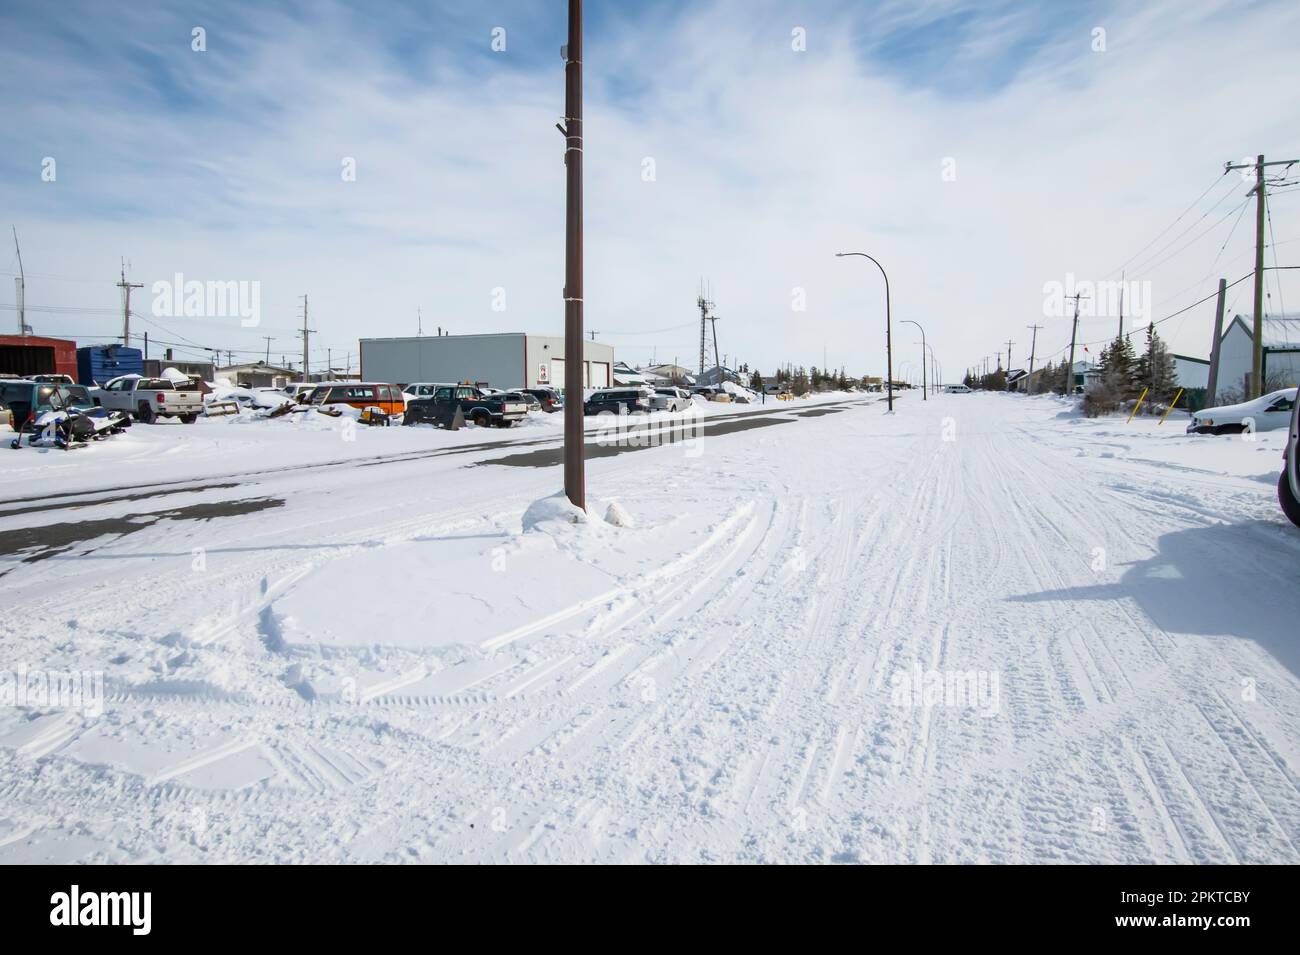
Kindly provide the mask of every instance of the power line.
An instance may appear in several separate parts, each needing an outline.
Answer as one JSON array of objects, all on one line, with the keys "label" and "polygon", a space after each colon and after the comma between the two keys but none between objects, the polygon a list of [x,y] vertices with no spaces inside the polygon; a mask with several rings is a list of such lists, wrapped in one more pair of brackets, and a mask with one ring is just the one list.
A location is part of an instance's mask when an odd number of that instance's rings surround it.
[{"label": "power line", "polygon": [[[1267,221],[1270,239],[1273,239],[1272,246],[1275,263],[1274,270],[1277,271],[1277,263],[1276,242],[1271,213],[1271,205],[1266,208]],[[1285,310],[1280,276],[1274,276],[1278,292],[1280,314],[1285,315]]]},{"label": "power line", "polygon": [[[1138,274],[1148,274],[1177,256],[1212,232],[1238,209],[1234,207],[1207,228],[1172,253],[1154,262],[1147,261],[1142,268],[1136,270]],[[1204,215],[1172,241],[1176,241],[1202,221],[1205,217]],[[1250,202],[1250,198],[1248,197],[1242,201],[1241,208],[1245,208]],[[1161,251],[1162,253],[1168,248],[1168,244]]]},{"label": "power line", "polygon": [[1217,186],[1223,181],[1227,174],[1226,168],[1224,173],[1217,177],[1205,191],[1199,196],[1175,219],[1136,253],[1118,267],[1106,274],[1105,279],[1117,273],[1125,270],[1127,266],[1140,256],[1153,245],[1190,212]]}]

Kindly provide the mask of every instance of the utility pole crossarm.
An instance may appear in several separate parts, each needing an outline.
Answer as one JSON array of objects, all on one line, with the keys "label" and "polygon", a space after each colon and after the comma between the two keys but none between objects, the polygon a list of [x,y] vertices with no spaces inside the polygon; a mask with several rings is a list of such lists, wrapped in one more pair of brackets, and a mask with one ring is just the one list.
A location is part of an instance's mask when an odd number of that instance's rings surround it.
[{"label": "utility pole crossarm", "polygon": [[1251,380],[1251,398],[1261,397],[1264,389],[1263,374],[1263,308],[1264,236],[1266,213],[1267,182],[1265,176],[1265,169],[1274,166],[1291,166],[1300,160],[1285,160],[1266,162],[1264,154],[1259,154],[1254,163],[1224,163],[1225,172],[1253,168],[1255,173],[1255,184],[1248,194],[1256,197],[1256,237],[1254,281],[1252,363]]},{"label": "utility pole crossarm", "polygon": [[125,268],[123,263],[121,271],[121,276],[118,287],[123,289],[124,296],[123,301],[123,346],[129,346],[130,330],[130,303],[131,291],[136,288],[143,288],[142,283],[128,283],[125,278]]},{"label": "utility pole crossarm", "polygon": [[1032,330],[1031,349],[1031,353],[1029,361],[1029,374],[1027,382],[1027,390],[1030,394],[1034,393],[1034,380],[1033,376],[1036,352],[1036,332],[1044,326],[1036,325],[1027,326]]}]

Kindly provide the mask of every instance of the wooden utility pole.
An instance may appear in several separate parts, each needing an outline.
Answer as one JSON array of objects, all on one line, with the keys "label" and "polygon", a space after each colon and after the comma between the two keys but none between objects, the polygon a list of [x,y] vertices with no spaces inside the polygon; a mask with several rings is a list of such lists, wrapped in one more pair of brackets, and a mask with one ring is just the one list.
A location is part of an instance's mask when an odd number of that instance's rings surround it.
[{"label": "wooden utility pole", "polygon": [[1122,272],[1121,279],[1121,286],[1119,302],[1119,307],[1118,330],[1117,337],[1123,337],[1123,327],[1124,323],[1123,316],[1123,312],[1124,296],[1126,288],[1126,272]]},{"label": "wooden utility pole", "polygon": [[1225,306],[1226,286],[1226,279],[1221,278],[1219,282],[1214,331],[1210,354],[1210,364],[1206,398],[1206,406],[1211,407],[1216,403],[1221,339]]},{"label": "wooden utility pole", "polygon": [[566,194],[566,238],[564,298],[565,306],[565,351],[564,488],[569,501],[585,511],[585,473],[583,421],[584,396],[583,391],[584,352],[583,341],[583,195],[582,0],[568,0],[568,41],[562,52],[565,59],[565,121],[560,129],[565,138]]},{"label": "wooden utility pole", "polygon": [[308,294],[302,296],[304,301],[303,312],[303,326],[299,334],[303,337],[302,381],[306,382],[310,382],[309,363],[309,339],[310,335],[314,330],[309,329],[308,324]]},{"label": "wooden utility pole", "polygon": [[121,270],[121,279],[116,285],[124,291],[123,304],[123,345],[129,346],[130,303],[131,289],[144,287],[141,283],[128,283],[125,278],[124,263]]},{"label": "wooden utility pole", "polygon": [[1259,154],[1253,164],[1247,163],[1235,164],[1225,163],[1225,172],[1254,167],[1255,185],[1251,191],[1256,196],[1256,240],[1254,282],[1253,347],[1251,381],[1251,399],[1263,395],[1263,307],[1264,235],[1266,215],[1266,192],[1265,169],[1270,166],[1290,166],[1300,160],[1290,160],[1266,162],[1264,154]]},{"label": "wooden utility pole", "polygon": [[1079,313],[1079,304],[1082,293],[1076,292],[1074,297],[1075,307],[1072,328],[1071,342],[1069,352],[1069,362],[1066,368],[1064,394],[1068,396],[1073,394],[1074,382],[1074,361]]},{"label": "wooden utility pole", "polygon": [[1015,343],[1009,339],[1007,343],[1008,347],[1007,354],[1007,370],[1009,373],[1012,369],[1012,347]]},{"label": "wooden utility pole", "polygon": [[1031,353],[1029,361],[1029,376],[1026,389],[1028,393],[1034,394],[1034,380],[1033,376],[1036,351],[1036,332],[1044,326],[1035,325],[1027,326],[1032,330],[1031,349]]},{"label": "wooden utility pole", "polygon": [[26,336],[27,330],[25,319],[25,275],[22,262],[20,249],[16,232],[16,226],[13,226],[13,230],[19,275],[15,280],[16,288],[16,302],[20,336]]},{"label": "wooden utility pole", "polygon": [[272,336],[264,336],[264,340],[267,342],[266,357],[265,361],[267,365],[270,365],[270,349],[273,338]]},{"label": "wooden utility pole", "polygon": [[1263,331],[1263,291],[1265,203],[1264,154],[1259,154],[1256,161],[1256,244],[1254,282],[1252,372],[1252,398],[1262,397],[1263,353],[1262,349]]}]

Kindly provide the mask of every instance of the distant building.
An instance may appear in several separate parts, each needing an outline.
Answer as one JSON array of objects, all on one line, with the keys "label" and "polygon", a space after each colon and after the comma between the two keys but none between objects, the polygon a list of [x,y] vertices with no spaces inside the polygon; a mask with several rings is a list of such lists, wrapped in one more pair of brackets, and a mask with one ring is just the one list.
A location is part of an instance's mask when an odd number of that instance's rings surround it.
[{"label": "distant building", "polygon": [[1177,386],[1188,390],[1195,389],[1203,389],[1208,386],[1209,360],[1170,353],[1175,369]]},{"label": "distant building", "polygon": [[661,377],[668,383],[680,382],[686,385],[696,385],[696,375],[685,367],[675,364],[656,364],[640,370],[644,373],[648,372]]},{"label": "distant building", "polygon": [[[1300,315],[1269,316],[1263,319],[1263,377],[1265,390],[1293,386],[1300,380]],[[1237,314],[1228,325],[1220,341],[1217,395],[1210,400],[1212,404],[1220,403],[1224,395],[1248,396],[1250,392],[1249,378],[1253,365],[1253,316]]]},{"label": "distant building", "polygon": [[[563,336],[549,336],[519,332],[363,339],[360,343],[362,379],[403,385],[415,382],[452,382],[467,381],[502,388],[550,386],[563,389],[565,374],[565,342]],[[614,346],[584,339],[583,386],[589,388],[607,388],[613,384]]]},{"label": "distant building", "polygon": [[281,388],[290,383],[300,380],[300,374],[293,369],[270,365],[263,361],[239,364],[216,369],[215,377],[227,380],[240,387],[249,388]]},{"label": "distant building", "polygon": [[725,381],[740,382],[740,374],[734,370],[721,366],[715,366],[696,376],[696,385],[701,386],[716,387]]},{"label": "distant building", "polygon": [[216,370],[215,364],[211,362],[193,361],[164,358],[162,359],[148,359],[143,361],[145,377],[159,377],[165,369],[172,368],[188,376],[210,382],[215,380]]},{"label": "distant building", "polygon": [[75,341],[30,335],[0,335],[0,373],[24,376],[35,374],[67,374],[75,379],[78,375],[77,366],[76,345]]},{"label": "distant building", "polygon": [[624,362],[614,362],[612,370],[613,384],[623,386],[631,386],[651,384],[650,377],[645,373],[632,368]]}]

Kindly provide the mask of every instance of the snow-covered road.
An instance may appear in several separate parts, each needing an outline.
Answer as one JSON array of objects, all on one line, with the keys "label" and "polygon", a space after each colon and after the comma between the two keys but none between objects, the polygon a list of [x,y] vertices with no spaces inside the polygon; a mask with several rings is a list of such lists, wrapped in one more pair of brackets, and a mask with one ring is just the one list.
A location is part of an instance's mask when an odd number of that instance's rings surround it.
[{"label": "snow-covered road", "polygon": [[[558,489],[558,468],[503,466],[498,448],[368,463],[354,446],[355,465],[248,475],[280,453],[251,439],[205,457],[201,475],[159,452],[158,476],[197,482],[154,498],[114,494],[85,507],[0,506],[0,670],[102,673],[103,713],[32,703],[0,708],[0,861],[573,861],[1300,862],[1300,588],[1300,534],[1282,519],[1273,496],[1282,438],[1192,438],[1175,422],[1082,421],[1048,398],[907,395],[891,417],[876,400],[788,408],[759,426],[588,462],[593,515],[615,500],[633,524],[523,522],[526,507]],[[407,429],[362,435],[365,453],[416,452],[420,442],[459,437]],[[113,486],[113,474],[88,474],[88,459],[48,459],[69,490]],[[25,459],[5,498],[39,495],[42,465]],[[334,434],[311,435],[313,460],[332,461]]]}]

